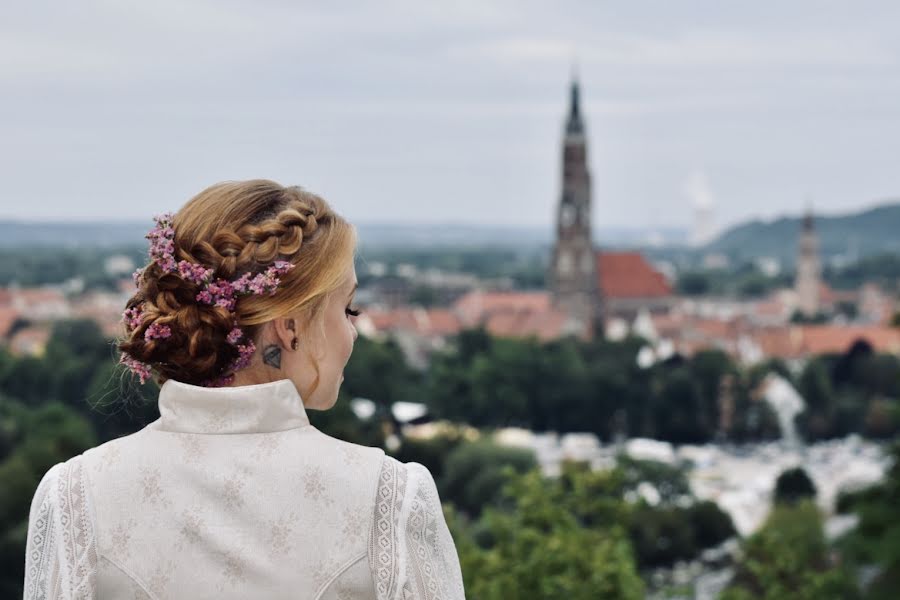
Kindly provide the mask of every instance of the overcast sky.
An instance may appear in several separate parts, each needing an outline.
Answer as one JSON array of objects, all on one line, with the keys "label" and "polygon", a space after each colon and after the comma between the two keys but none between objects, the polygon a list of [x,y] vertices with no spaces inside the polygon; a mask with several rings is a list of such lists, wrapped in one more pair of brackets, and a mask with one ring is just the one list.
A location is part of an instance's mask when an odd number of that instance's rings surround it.
[{"label": "overcast sky", "polygon": [[559,186],[560,138],[573,62],[577,63],[589,136],[595,226],[689,226],[692,202],[712,202],[718,226],[749,218],[801,212],[807,202],[828,213],[857,210],[900,195],[900,2],[826,1],[757,2],[623,1],[321,2],[195,1],[191,0],[42,2],[3,2],[0,13],[0,218],[138,220],[177,207],[207,185],[223,179],[268,178],[320,192],[354,222],[536,224],[551,223]]}]

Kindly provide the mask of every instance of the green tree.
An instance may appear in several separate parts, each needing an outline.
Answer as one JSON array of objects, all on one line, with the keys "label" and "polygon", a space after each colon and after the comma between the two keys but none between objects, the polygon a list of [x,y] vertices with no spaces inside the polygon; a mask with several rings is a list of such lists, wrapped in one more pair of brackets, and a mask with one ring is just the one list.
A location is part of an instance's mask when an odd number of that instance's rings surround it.
[{"label": "green tree", "polygon": [[710,279],[708,275],[700,272],[693,271],[684,273],[679,276],[677,282],[677,289],[681,294],[689,296],[700,296],[708,294],[711,289]]},{"label": "green tree", "polygon": [[22,596],[21,585],[24,580],[24,559],[29,510],[33,494],[41,478],[53,465],[80,453],[97,443],[90,423],[71,409],[58,403],[52,403],[36,409],[28,408],[9,400],[0,400],[0,413],[5,424],[14,429],[6,433],[15,441],[15,448],[0,463],[0,563],[0,597]]},{"label": "green tree", "polygon": [[804,468],[800,467],[796,467],[785,470],[777,477],[774,490],[774,501],[777,503],[796,503],[802,500],[815,500],[817,490],[815,485]]},{"label": "green tree", "polygon": [[875,564],[879,570],[876,578],[866,591],[866,598],[873,600],[887,600],[895,598],[900,581],[900,513],[897,509],[900,504],[900,441],[895,441],[891,449],[892,465],[881,483],[852,494],[846,494],[839,498],[839,508],[856,513],[859,517],[859,525],[840,544],[847,562],[858,564]]},{"label": "green tree", "polygon": [[743,547],[744,556],[729,587],[722,596],[722,600],[849,600],[860,597],[853,580],[847,571],[831,563],[822,528],[822,518],[814,504],[809,501],[786,505],[776,505],[761,530],[746,540]]},{"label": "green tree", "polygon": [[442,475],[437,482],[441,498],[454,504],[461,510],[472,516],[477,516],[485,507],[498,501],[502,489],[508,478],[507,467],[515,473],[521,473],[533,468],[536,464],[533,453],[527,450],[496,445],[486,440],[479,441],[459,444],[447,456],[442,471]]},{"label": "green tree", "polygon": [[808,439],[814,440],[830,436],[833,428],[834,414],[836,410],[837,401],[827,366],[823,358],[815,358],[808,363],[800,376],[798,383],[798,391],[805,401],[807,408],[798,420],[801,430]]},{"label": "green tree", "polygon": [[510,512],[488,508],[480,523],[482,544],[472,543],[473,535],[456,528],[456,539],[464,540],[458,546],[468,596],[477,600],[512,599],[637,599],[643,597],[643,585],[636,569],[627,537],[618,527],[603,529],[583,527],[560,499],[562,489],[546,482],[536,470],[511,479],[505,493],[513,504]]}]

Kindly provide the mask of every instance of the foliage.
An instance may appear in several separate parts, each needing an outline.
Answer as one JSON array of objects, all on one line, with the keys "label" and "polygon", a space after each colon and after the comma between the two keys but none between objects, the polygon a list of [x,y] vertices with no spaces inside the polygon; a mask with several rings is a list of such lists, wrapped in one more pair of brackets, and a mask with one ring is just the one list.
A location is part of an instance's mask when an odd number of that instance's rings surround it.
[{"label": "foliage", "polygon": [[[620,436],[649,436],[677,442],[707,442],[721,435],[737,441],[765,438],[778,431],[773,414],[752,393],[769,368],[792,378],[782,364],[743,372],[722,352],[706,352],[640,369],[634,359],[643,341],[630,338],[620,342],[564,340],[543,344],[533,340],[494,340],[483,329],[463,332],[447,351],[438,354],[426,374],[409,368],[398,345],[359,338],[337,406],[328,412],[309,411],[312,422],[327,433],[365,445],[382,445],[391,404],[397,400],[426,401],[433,415],[486,427],[519,425],[540,431],[591,431],[610,441]],[[578,463],[565,464],[559,477],[547,480],[534,470],[534,457],[524,451],[494,446],[486,440],[471,442],[453,429],[431,440],[405,439],[394,454],[402,460],[424,463],[436,477],[443,500],[457,506],[450,509],[471,597],[604,597],[639,597],[641,587],[635,571],[689,559],[735,534],[730,518],[710,502],[694,502],[682,471],[667,465],[621,458],[616,469],[595,472]],[[115,363],[111,344],[90,321],[59,322],[43,357],[18,357],[0,353],[0,597],[16,596],[19,592],[28,505],[38,480],[49,467],[97,443],[136,431],[158,417],[155,386],[136,387]],[[809,404],[799,426],[811,439],[856,431],[887,437],[897,433],[900,361],[859,346],[844,355],[815,358],[796,379]],[[803,508],[805,503],[777,508],[766,528],[746,544],[747,558],[740,567],[732,598],[746,592],[772,599],[785,581],[827,595],[843,584],[842,573],[823,561],[812,524],[801,532],[776,530],[792,523],[779,511]],[[886,589],[900,574],[897,475],[896,467],[886,484],[843,500],[843,508],[861,514],[861,527],[848,542],[848,561],[877,563],[884,570],[874,589]],[[733,425],[722,431],[719,396],[726,377],[734,400]],[[361,422],[350,409],[350,397],[370,397],[379,408],[374,419]],[[792,535],[807,541],[816,552],[779,549]],[[644,500],[648,488],[659,498]]]},{"label": "foliage", "polygon": [[[436,481],[441,481],[444,475],[445,462],[449,454],[464,441],[463,434],[461,428],[454,428],[428,439],[405,438],[400,446],[392,455],[401,462],[418,462],[427,468]],[[442,494],[442,498],[447,498]]]},{"label": "foliage", "polygon": [[785,470],[777,477],[774,492],[774,501],[777,503],[796,503],[802,500],[815,500],[817,492],[815,485],[803,467],[796,467]]},{"label": "foliage", "polygon": [[21,594],[20,584],[24,579],[24,553],[28,515],[32,497],[40,479],[50,467],[95,445],[97,441],[89,422],[71,409],[58,403],[50,403],[38,408],[30,408],[10,400],[0,398],[0,414],[6,445],[12,449],[0,459],[0,561],[4,568],[0,569],[0,597],[10,597]]},{"label": "foliage", "polygon": [[21,247],[0,249],[0,286],[9,286],[15,284],[24,287],[32,287],[63,283],[77,278],[83,282],[85,290],[97,289],[114,291],[121,276],[108,274],[100,267],[107,258],[114,255],[124,255],[130,257],[135,264],[140,265],[146,260],[146,248],[138,245],[104,248],[96,247],[67,248],[63,251],[57,247]]},{"label": "foliage", "polygon": [[900,513],[897,509],[900,504],[900,441],[895,441],[891,450],[892,465],[881,483],[852,494],[845,494],[839,501],[839,507],[856,513],[860,518],[858,527],[842,541],[841,547],[848,562],[855,564],[875,564],[879,569],[877,577],[866,591],[866,597],[875,600],[885,600],[896,597],[897,586],[900,581]]},{"label": "foliage", "polygon": [[318,410],[308,409],[307,414],[311,424],[322,431],[330,435],[349,442],[369,446],[382,447],[384,443],[384,431],[381,419],[377,417],[366,421],[361,421],[352,410],[349,397],[342,389],[333,407],[327,410]]},{"label": "foliage", "polygon": [[537,465],[532,451],[496,445],[488,441],[481,440],[457,445],[446,457],[438,484],[438,488],[442,499],[451,502],[461,510],[472,516],[477,516],[483,508],[496,502],[499,498],[500,492],[507,479],[507,468],[517,473],[528,471]]},{"label": "foliage", "polygon": [[846,570],[831,564],[822,528],[822,518],[814,504],[806,501],[790,505],[776,505],[762,529],[746,540],[743,549],[744,556],[729,587],[722,596],[722,600],[784,600],[788,599],[809,600],[847,600],[859,597],[852,578]]},{"label": "foliage", "polygon": [[643,597],[643,586],[637,572],[626,535],[617,527],[602,528],[584,527],[562,501],[562,489],[547,482],[535,471],[513,479],[504,492],[513,503],[510,511],[487,509],[481,523],[482,536],[487,542],[481,545],[472,542],[473,535],[455,526],[456,539],[464,541],[458,545],[468,596],[477,600],[510,599],[600,598],[635,599]]},{"label": "foliage", "polygon": [[[609,441],[621,436],[651,437],[679,443],[704,443],[712,440],[719,429],[719,393],[722,377],[732,375],[738,397],[750,394],[733,361],[721,351],[702,352],[686,361],[659,364],[647,370],[638,367],[635,358],[643,342],[634,338],[614,343],[601,340],[590,342],[566,339],[544,344],[532,339],[493,339],[481,330],[461,332],[453,348],[434,356],[428,375],[428,403],[435,416],[483,427],[519,426],[539,431],[589,431]],[[750,427],[741,425],[743,431],[751,431]]]},{"label": "foliage", "polygon": [[859,341],[842,355],[820,356],[809,361],[800,375],[797,389],[807,402],[806,410],[798,419],[798,429],[809,441],[847,435],[854,432],[863,433],[876,438],[888,439],[900,432],[900,358],[891,355],[875,353],[867,342]]}]

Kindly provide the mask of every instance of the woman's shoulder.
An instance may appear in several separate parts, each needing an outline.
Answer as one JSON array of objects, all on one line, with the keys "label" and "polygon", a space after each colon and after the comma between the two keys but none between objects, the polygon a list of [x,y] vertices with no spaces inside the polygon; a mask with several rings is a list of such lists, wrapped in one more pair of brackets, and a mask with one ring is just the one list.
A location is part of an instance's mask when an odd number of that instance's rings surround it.
[{"label": "woman's shoulder", "polygon": [[310,441],[319,460],[324,461],[335,467],[363,467],[369,470],[379,470],[386,455],[382,448],[367,446],[346,441],[327,434],[315,428],[309,428],[311,434]]}]

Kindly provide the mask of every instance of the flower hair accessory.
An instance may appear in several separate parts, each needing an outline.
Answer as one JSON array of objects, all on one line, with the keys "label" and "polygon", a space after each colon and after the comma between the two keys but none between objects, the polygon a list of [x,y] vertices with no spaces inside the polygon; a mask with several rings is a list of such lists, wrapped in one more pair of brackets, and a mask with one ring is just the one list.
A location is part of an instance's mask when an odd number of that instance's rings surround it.
[{"label": "flower hair accessory", "polygon": [[[172,212],[154,217],[156,225],[145,237],[150,240],[149,257],[165,273],[172,274],[201,287],[194,299],[199,303],[224,308],[234,314],[238,297],[250,295],[274,295],[280,283],[280,278],[295,266],[287,261],[276,261],[263,272],[256,274],[246,273],[233,280],[213,279],[214,269],[184,260],[176,261]],[[238,355],[225,370],[226,375],[202,384],[211,387],[226,385],[233,381],[233,372],[248,366],[256,348],[252,340],[246,338],[235,317],[233,327],[225,339],[238,350]],[[138,376],[142,385],[151,376],[150,365],[138,360],[123,352],[120,362]],[[144,337],[147,341],[169,339],[172,334],[170,326],[153,322],[145,331]],[[123,321],[130,331],[140,326],[143,318],[142,304],[124,310]],[[136,286],[140,287],[145,269],[138,269],[133,276]]]}]

